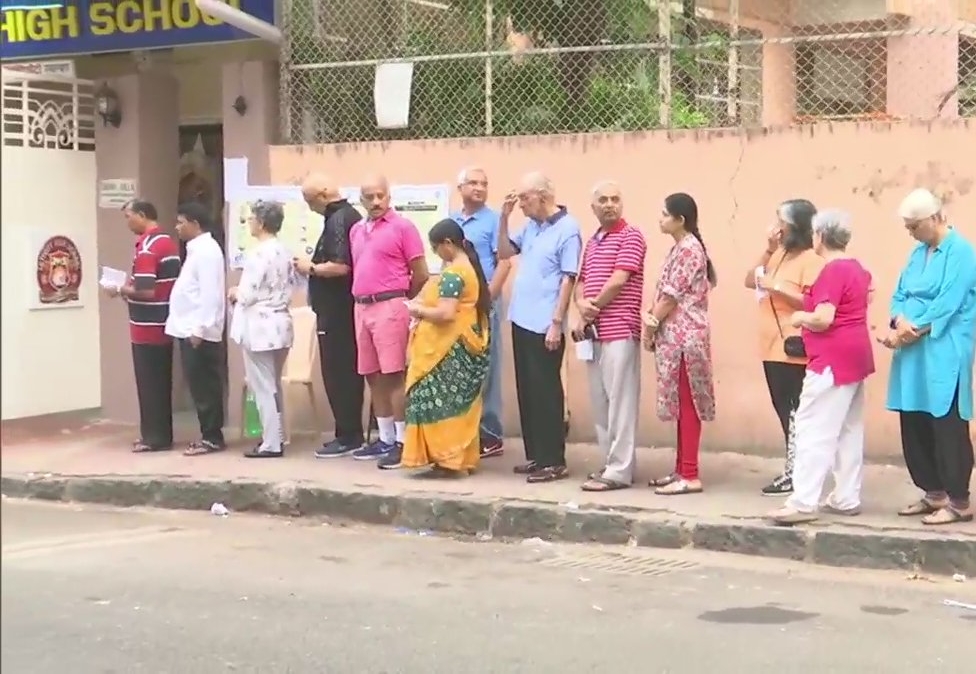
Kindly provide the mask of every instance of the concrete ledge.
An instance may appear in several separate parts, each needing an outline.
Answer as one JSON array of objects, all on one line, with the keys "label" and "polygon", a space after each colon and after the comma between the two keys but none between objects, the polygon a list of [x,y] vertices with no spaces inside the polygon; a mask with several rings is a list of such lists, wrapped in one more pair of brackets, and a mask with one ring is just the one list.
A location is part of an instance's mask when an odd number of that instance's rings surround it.
[{"label": "concrete ledge", "polygon": [[674,549],[686,548],[778,558],[843,567],[911,570],[945,575],[960,573],[976,577],[976,535],[938,536],[938,532],[894,533],[868,528],[834,526],[830,528],[776,528],[756,522],[730,521],[678,521],[671,515],[642,510],[572,509],[543,502],[490,500],[422,493],[389,495],[331,489],[291,482],[271,483],[170,478],[82,477],[59,475],[34,476],[4,475],[0,481],[0,490],[6,497],[102,504],[125,507],[142,506],[206,511],[217,501],[233,511],[292,516],[313,516],[440,533],[509,539],[539,538],[543,540]]}]

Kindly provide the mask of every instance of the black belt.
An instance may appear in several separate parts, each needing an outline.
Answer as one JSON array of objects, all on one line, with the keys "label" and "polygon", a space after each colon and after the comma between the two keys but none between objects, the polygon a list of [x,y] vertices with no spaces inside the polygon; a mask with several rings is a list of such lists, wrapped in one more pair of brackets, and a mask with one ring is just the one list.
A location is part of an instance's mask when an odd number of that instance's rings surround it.
[{"label": "black belt", "polygon": [[354,297],[354,303],[368,305],[398,298],[404,298],[408,295],[406,291],[399,290],[397,291],[388,291],[375,294]]}]

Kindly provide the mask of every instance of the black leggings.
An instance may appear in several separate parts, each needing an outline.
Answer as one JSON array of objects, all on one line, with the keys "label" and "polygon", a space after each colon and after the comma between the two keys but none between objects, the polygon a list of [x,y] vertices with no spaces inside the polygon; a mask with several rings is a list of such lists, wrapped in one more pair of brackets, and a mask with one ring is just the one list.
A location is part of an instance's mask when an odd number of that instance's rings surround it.
[{"label": "black leggings", "polygon": [[763,361],[764,374],[772,403],[780,423],[784,436],[786,458],[783,472],[785,477],[791,478],[795,456],[795,434],[793,422],[801,394],[806,371],[805,365],[772,361]]}]

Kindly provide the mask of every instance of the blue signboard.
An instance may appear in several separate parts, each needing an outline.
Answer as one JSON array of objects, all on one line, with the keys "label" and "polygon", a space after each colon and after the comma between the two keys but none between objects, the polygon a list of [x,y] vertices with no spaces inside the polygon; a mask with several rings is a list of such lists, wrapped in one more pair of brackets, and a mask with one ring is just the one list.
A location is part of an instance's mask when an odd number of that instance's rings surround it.
[{"label": "blue signboard", "polygon": [[[200,12],[194,0],[67,0],[61,3],[50,0],[1,0],[0,5],[0,56],[4,59],[40,59],[57,56],[162,48],[252,39],[251,35]],[[228,4],[269,23],[274,23],[274,0],[223,0]]]}]

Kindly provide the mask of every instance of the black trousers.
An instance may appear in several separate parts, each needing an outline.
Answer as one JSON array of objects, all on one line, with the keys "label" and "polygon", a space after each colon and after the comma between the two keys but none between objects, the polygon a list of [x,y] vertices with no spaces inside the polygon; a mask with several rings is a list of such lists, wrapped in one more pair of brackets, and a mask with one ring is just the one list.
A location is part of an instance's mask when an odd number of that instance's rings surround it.
[{"label": "black trousers", "polygon": [[946,416],[937,417],[925,412],[900,412],[900,428],[904,460],[914,484],[926,493],[945,492],[955,502],[967,502],[970,495],[969,486],[974,465],[973,446],[969,431],[969,423],[959,416],[958,391]]},{"label": "black trousers", "polygon": [[539,467],[565,466],[564,392],[561,369],[565,347],[564,338],[558,349],[551,351],[546,348],[544,335],[531,332],[513,324],[512,328],[515,377],[520,420],[527,461],[536,463]]},{"label": "black trousers", "polygon": [[791,436],[793,432],[792,422],[798,407],[806,371],[805,365],[772,361],[763,361],[763,368],[769,394],[784,435],[784,442],[786,450],[786,462],[784,468],[784,476],[792,477],[793,467],[795,456],[795,441]]},{"label": "black trousers", "polygon": [[224,424],[225,382],[225,367],[224,348],[222,343],[205,341],[194,347],[189,339],[180,339],[181,362],[198,417],[202,440],[220,445],[224,444],[223,428]]},{"label": "black trousers", "polygon": [[357,371],[357,347],[351,313],[346,321],[344,316],[337,318],[330,317],[329,321],[320,327],[318,337],[321,372],[325,389],[335,422],[335,438],[347,445],[357,445],[364,441],[363,415],[365,380]]},{"label": "black trousers", "polygon": [[173,347],[171,342],[163,345],[149,344],[132,344],[133,362],[140,416],[140,441],[154,447],[170,447],[173,441],[172,404],[172,383]]}]

